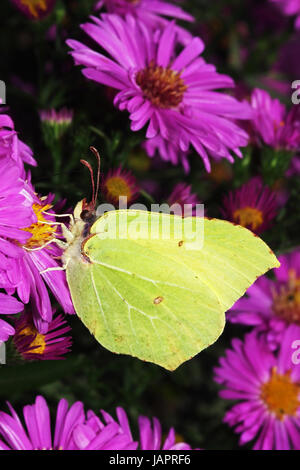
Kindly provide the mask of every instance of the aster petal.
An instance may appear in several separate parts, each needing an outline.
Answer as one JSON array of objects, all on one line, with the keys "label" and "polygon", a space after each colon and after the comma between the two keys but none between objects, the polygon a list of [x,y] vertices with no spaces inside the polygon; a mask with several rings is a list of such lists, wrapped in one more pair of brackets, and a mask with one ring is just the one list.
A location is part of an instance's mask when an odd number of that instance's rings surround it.
[{"label": "aster petal", "polygon": [[84,424],[78,424],[74,429],[73,434],[73,438],[75,443],[79,449],[83,450],[87,448],[90,443],[94,440],[96,436],[96,432],[89,426]]},{"label": "aster petal", "polygon": [[[99,450],[106,447],[110,440],[118,434],[119,428],[118,424],[114,422],[108,424],[90,443],[86,448],[86,450],[94,449],[98,449]],[[124,435],[125,439],[128,440],[128,437]]]},{"label": "aster petal", "polygon": [[128,420],[128,418],[124,409],[120,407],[117,407],[116,412],[117,412],[117,416],[120,424],[120,426],[125,434],[127,434],[130,438],[132,441],[132,436]]},{"label": "aster petal", "polygon": [[177,57],[172,64],[172,68],[176,70],[180,71],[186,67],[187,66],[202,53],[205,47],[205,46],[203,42],[200,38],[196,37],[194,38],[193,38],[189,45],[184,48],[183,50]]},{"label": "aster petal", "polygon": [[147,5],[148,9],[163,15],[169,16],[181,19],[192,22],[195,20],[193,16],[187,13],[181,8],[178,6],[170,4],[169,3],[157,0],[151,0]]},{"label": "aster petal", "polygon": [[12,449],[19,450],[33,450],[32,445],[24,429],[19,422],[14,419],[6,413],[0,411],[0,431],[2,435],[8,444]]},{"label": "aster petal", "polygon": [[55,448],[60,449],[68,449],[70,445],[70,442],[73,438],[73,431],[76,425],[83,423],[85,419],[84,415],[84,411],[82,402],[75,402],[68,411],[68,403],[66,400],[62,399],[59,403],[57,411],[56,424],[54,440],[54,444]]},{"label": "aster petal", "polygon": [[174,446],[175,442],[175,432],[174,428],[171,428],[169,431],[169,432],[163,446],[163,450],[167,450],[172,448]]},{"label": "aster petal", "polygon": [[0,345],[1,347],[1,342],[6,342],[10,336],[12,336],[15,332],[14,328],[6,322],[1,319],[0,320]]},{"label": "aster petal", "polygon": [[290,450],[290,446],[288,436],[288,434],[285,426],[281,421],[277,420],[274,424],[274,432],[275,446],[277,450]]},{"label": "aster petal", "polygon": [[[57,300],[62,306],[65,312],[68,313],[73,314],[74,310],[66,280],[65,272],[59,271],[46,272],[40,275],[40,272],[52,267],[59,267],[46,248],[37,252],[32,252],[30,255],[30,265],[36,267],[34,271],[36,276],[41,276],[45,281],[56,298]],[[46,315],[41,317],[48,321],[52,318],[52,314],[48,315]]]},{"label": "aster petal", "polygon": [[168,67],[169,63],[170,63],[173,52],[175,41],[176,35],[175,31],[174,22],[170,22],[168,26],[164,29],[161,37],[159,43],[156,60],[157,65],[164,67]]},{"label": "aster petal", "polygon": [[139,429],[140,433],[140,444],[141,450],[153,449],[153,437],[151,428],[151,424],[150,420],[146,417],[142,416],[140,416],[138,420]]},{"label": "aster petal", "polygon": [[37,449],[51,449],[52,447],[49,409],[47,405],[46,401],[42,396],[38,396],[36,400],[34,405],[28,405],[23,408],[24,416],[30,439],[34,448]]},{"label": "aster petal", "polygon": [[285,420],[285,425],[290,441],[292,444],[294,449],[299,449],[300,447],[300,420],[296,418],[289,418]]},{"label": "aster petal", "polygon": [[13,297],[10,296],[2,293],[0,293],[0,314],[15,314],[20,312],[23,310],[24,306],[23,304]]}]

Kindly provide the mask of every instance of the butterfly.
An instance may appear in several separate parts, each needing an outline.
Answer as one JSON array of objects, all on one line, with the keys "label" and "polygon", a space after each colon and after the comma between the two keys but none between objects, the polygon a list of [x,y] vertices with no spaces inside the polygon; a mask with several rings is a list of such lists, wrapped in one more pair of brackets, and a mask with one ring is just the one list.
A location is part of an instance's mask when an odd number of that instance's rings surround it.
[{"label": "butterfly", "polygon": [[[139,210],[122,209],[107,212],[97,218],[96,201],[99,188],[100,157],[96,149],[91,147],[98,160],[97,191],[89,162],[82,160],[91,172],[93,188],[92,202],[88,203],[85,199],[77,203],[69,226],[62,229],[66,240],[63,259],[67,280],[76,314],[100,344],[112,352],[130,355],[156,364],[172,371],[215,342],[222,332],[225,324],[225,312],[239,299],[256,279],[270,269],[280,265],[275,255],[263,241],[248,229],[223,220],[193,217],[184,218],[177,215]],[[195,235],[191,242],[191,234]]]}]

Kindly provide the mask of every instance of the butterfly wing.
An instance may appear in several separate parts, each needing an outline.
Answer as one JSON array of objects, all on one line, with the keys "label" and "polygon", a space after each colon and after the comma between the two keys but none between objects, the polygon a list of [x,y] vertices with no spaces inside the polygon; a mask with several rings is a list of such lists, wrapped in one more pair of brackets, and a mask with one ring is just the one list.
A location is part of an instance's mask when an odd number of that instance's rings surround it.
[{"label": "butterfly wing", "polygon": [[[192,216],[189,220],[180,217],[142,211],[113,211],[99,218],[91,228],[91,235],[83,244],[85,259],[72,260],[67,269],[67,278],[76,312],[83,322],[102,345],[113,352],[128,354],[173,370],[213,343],[223,331],[226,311],[260,275],[279,264],[275,256],[263,241],[246,229],[221,220],[202,219],[204,243],[200,239],[191,249],[191,242],[182,229],[184,223],[190,223],[189,230],[199,231],[198,220]],[[169,227],[168,237],[164,231],[166,223]]]}]

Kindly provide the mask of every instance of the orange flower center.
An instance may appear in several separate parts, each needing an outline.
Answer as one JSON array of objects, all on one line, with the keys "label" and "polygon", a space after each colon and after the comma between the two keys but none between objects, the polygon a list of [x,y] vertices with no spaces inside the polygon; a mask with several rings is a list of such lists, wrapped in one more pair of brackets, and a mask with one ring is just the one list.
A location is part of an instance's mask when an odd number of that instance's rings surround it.
[{"label": "orange flower center", "polygon": [[246,207],[235,210],[233,217],[235,221],[236,222],[244,227],[248,227],[252,229],[251,230],[255,231],[256,230],[262,225],[263,221],[263,213],[259,210],[255,208],[249,207]]},{"label": "orange flower center", "polygon": [[149,66],[137,73],[136,82],[143,92],[144,96],[156,107],[168,109],[177,107],[182,101],[185,90],[186,91],[187,87],[181,77],[179,72],[174,71],[168,67],[166,68],[157,65],[152,61]]},{"label": "orange flower center", "polygon": [[110,198],[115,201],[118,202],[120,197],[122,196],[127,197],[127,201],[129,202],[132,196],[132,192],[130,187],[126,181],[121,177],[117,176],[113,176],[106,181],[105,186],[105,187]]},{"label": "orange flower center", "polygon": [[37,217],[37,222],[33,224],[29,227],[24,228],[23,230],[31,233],[32,235],[30,239],[26,243],[25,247],[30,248],[30,249],[42,246],[47,242],[53,238],[57,228],[55,225],[51,225],[51,222],[44,217],[43,213],[52,207],[50,204],[42,205],[34,203],[32,207],[34,212]]},{"label": "orange flower center", "polygon": [[300,325],[300,278],[297,278],[296,271],[292,268],[289,272],[289,278],[286,284],[280,287],[279,291],[273,289],[273,310],[275,314],[289,323],[294,323]]},{"label": "orange flower center", "polygon": [[39,10],[47,11],[47,0],[21,0],[21,4],[28,8],[29,12],[36,18],[40,17],[39,16]]},{"label": "orange flower center", "polygon": [[[46,346],[46,342],[45,337],[44,335],[39,333],[33,325],[28,325],[19,331],[18,335],[21,336],[34,336],[34,339],[33,339],[28,347],[28,351],[25,352],[32,352],[36,354],[43,354],[45,350]],[[33,352],[30,348],[34,348]]]},{"label": "orange flower center", "polygon": [[271,376],[268,382],[264,383],[261,387],[261,392],[260,397],[271,413],[275,414],[276,418],[282,420],[287,416],[295,416],[300,404],[300,384],[291,382],[290,371],[283,375],[277,373],[275,368],[273,368]]}]

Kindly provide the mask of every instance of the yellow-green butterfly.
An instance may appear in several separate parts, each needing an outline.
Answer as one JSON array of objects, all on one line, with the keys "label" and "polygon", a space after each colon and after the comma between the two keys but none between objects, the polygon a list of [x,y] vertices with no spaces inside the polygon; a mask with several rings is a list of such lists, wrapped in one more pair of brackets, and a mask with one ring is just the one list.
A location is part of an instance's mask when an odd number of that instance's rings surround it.
[{"label": "yellow-green butterfly", "polygon": [[[190,232],[197,233],[197,218],[134,210],[109,211],[97,219],[95,215],[96,194],[93,190],[93,199],[89,205],[84,199],[77,204],[69,229],[64,229],[67,246],[64,252],[63,260],[74,307],[79,317],[101,345],[115,353],[128,354],[143,360],[153,362],[171,371],[216,341],[222,332],[225,324],[225,313],[257,278],[270,269],[279,266],[279,262],[268,246],[250,231],[240,226],[222,220],[202,218],[204,235],[203,246],[198,240],[191,247]],[[165,226],[170,227],[170,233],[165,237]],[[99,174],[98,170],[97,189],[99,185]],[[95,149],[91,148],[96,155],[100,158]],[[185,227],[189,227],[189,232],[185,233]],[[87,162],[81,161],[87,166],[91,169]]]}]

